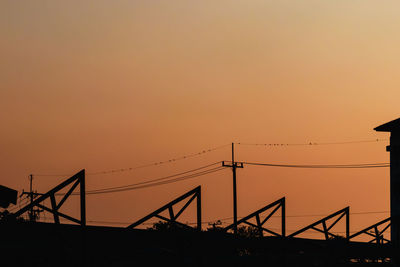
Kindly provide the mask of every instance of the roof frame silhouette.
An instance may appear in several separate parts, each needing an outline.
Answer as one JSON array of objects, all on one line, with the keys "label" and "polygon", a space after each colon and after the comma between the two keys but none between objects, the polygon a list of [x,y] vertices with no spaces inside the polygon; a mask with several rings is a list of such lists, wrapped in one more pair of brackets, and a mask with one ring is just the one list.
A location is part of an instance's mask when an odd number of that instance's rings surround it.
[{"label": "roof frame silhouette", "polygon": [[[9,216],[16,218],[35,207],[40,208],[48,212],[53,214],[54,221],[56,224],[60,224],[60,217],[84,226],[86,225],[86,212],[85,189],[85,169],[82,170],[66,180],[44,194],[42,194],[36,199],[31,203],[22,208]],[[80,184],[79,196],[80,194],[80,219],[77,219],[70,216],[59,211],[61,207],[70,196],[77,187]],[[55,195],[60,195],[59,191],[67,187],[72,184],[72,185],[69,189],[63,196],[61,200],[57,203]],[[44,201],[50,199],[51,204],[51,208],[45,206]]]},{"label": "roof frame silhouette", "polygon": [[[257,228],[259,232],[260,237],[264,236],[264,231],[274,236],[278,236],[285,237],[285,197],[284,197],[272,203],[271,203],[241,219],[237,223],[237,225],[242,224],[246,224],[253,227]],[[281,232],[280,234],[265,227],[264,228],[264,224],[281,208]],[[274,209],[261,221],[260,215],[266,211],[272,209]],[[225,232],[235,227],[234,223],[224,228]],[[249,220],[255,218],[256,220],[256,224],[250,222]]]},{"label": "roof frame silhouette", "polygon": [[[143,223],[155,217],[164,221],[186,227],[194,228],[185,224],[184,224],[177,221],[178,218],[191,203],[196,199],[197,213],[197,229],[201,231],[201,185],[195,188],[177,198],[170,202],[153,212],[128,226],[127,228],[134,228]],[[175,214],[173,208],[176,204],[185,200],[188,199],[188,200],[180,210]],[[168,218],[159,214],[167,210],[168,210],[169,218]]]},{"label": "roof frame silhouette", "polygon": [[[373,239],[369,241],[368,242],[368,243],[372,243],[374,242],[378,244],[384,244],[385,242],[388,243],[391,241],[383,237],[383,233],[391,226],[391,219],[390,217],[381,221],[362,230],[350,236],[349,239],[352,239],[361,235],[367,235],[373,237]],[[382,226],[385,225],[380,231],[379,226]],[[374,230],[371,232],[369,231]]]},{"label": "roof frame silhouette", "polygon": [[[289,237],[294,237],[306,231],[311,229],[324,234],[326,240],[329,240],[331,237],[334,238],[340,237],[339,236],[330,232],[331,229],[344,217],[346,217],[346,234],[345,238],[348,239],[349,237],[349,207],[340,210],[319,220],[316,222],[293,233],[288,236]],[[337,217],[335,221],[328,226],[327,221],[333,218]],[[317,228],[318,225],[322,226],[322,229]]]},{"label": "roof frame silhouette", "polygon": [[383,132],[387,132],[400,131],[400,118],[396,119],[381,125],[373,129],[376,131]]}]

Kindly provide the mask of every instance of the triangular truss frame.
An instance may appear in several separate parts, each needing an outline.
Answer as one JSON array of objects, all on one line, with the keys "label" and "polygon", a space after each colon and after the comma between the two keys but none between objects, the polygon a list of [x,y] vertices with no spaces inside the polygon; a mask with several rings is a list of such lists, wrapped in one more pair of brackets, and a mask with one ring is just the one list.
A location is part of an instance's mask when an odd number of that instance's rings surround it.
[{"label": "triangular truss frame", "polygon": [[[197,213],[197,229],[201,231],[201,186],[199,186],[172,201],[160,208],[132,224],[126,228],[134,228],[147,221],[155,217],[163,221],[164,221],[182,226],[192,228],[192,227],[177,221],[178,218],[188,206],[192,203],[194,199],[196,199]],[[182,208],[176,213],[174,213],[173,206],[178,203],[187,199],[188,199],[188,200]],[[169,215],[169,219],[159,214],[168,209]]]},{"label": "triangular truss frame", "polygon": [[[346,220],[346,230],[345,234],[346,234],[345,238],[349,240],[349,207],[345,208],[325,217],[322,219],[312,224],[293,233],[288,236],[289,237],[294,237],[306,231],[311,229],[324,234],[326,240],[329,240],[331,238],[338,238],[339,236],[330,232],[331,228],[332,229],[344,216]],[[332,223],[328,226],[327,221],[335,217],[336,217],[338,218]],[[316,227],[320,225],[321,227],[322,225],[322,229]]]},{"label": "triangular truss frame", "polygon": [[[390,243],[391,241],[383,237],[383,233],[390,227],[391,227],[391,218],[389,217],[379,222],[360,231],[350,236],[349,239],[352,239],[358,236],[363,235],[367,235],[373,237],[373,239],[367,242],[370,243],[374,243],[381,244]],[[381,231],[378,226],[382,226],[385,225]]]},{"label": "triangular truss frame", "polygon": [[[84,226],[86,225],[86,212],[85,189],[85,171],[84,169],[79,172],[63,182],[58,185],[46,193],[41,195],[31,203],[22,208],[9,216],[16,218],[35,207],[37,207],[46,211],[53,214],[54,223],[60,224],[60,217],[64,218],[68,220]],[[59,210],[78,185],[80,186],[80,193],[79,191],[80,199],[80,220],[72,217],[61,212]],[[73,184],[67,192],[63,196],[61,200],[57,204],[55,196],[63,193],[58,193],[58,192],[68,186],[73,183]],[[50,199],[51,204],[51,208],[44,205],[44,200]]]},{"label": "triangular truss frame", "polygon": [[[237,222],[237,225],[242,224],[246,224],[253,227],[257,228],[259,232],[260,237],[264,236],[264,232],[271,234],[275,236],[285,237],[285,233],[286,229],[285,224],[285,197],[284,197],[254,212],[243,218]],[[265,227],[264,228],[264,224],[281,208],[281,232],[280,234]],[[274,209],[261,221],[260,214],[272,208]],[[225,231],[227,231],[234,228],[235,224],[232,224],[224,228]],[[255,218],[257,225],[248,220]]]}]

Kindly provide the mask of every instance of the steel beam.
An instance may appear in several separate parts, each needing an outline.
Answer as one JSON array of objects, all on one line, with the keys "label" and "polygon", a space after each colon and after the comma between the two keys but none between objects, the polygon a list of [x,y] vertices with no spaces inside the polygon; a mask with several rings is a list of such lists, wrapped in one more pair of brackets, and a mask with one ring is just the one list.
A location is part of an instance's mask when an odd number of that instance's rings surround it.
[{"label": "steel beam", "polygon": [[[53,214],[55,224],[60,224],[59,216],[65,218],[70,221],[75,222],[83,226],[87,225],[86,224],[86,218],[85,195],[85,171],[84,169],[79,172],[63,182],[58,185],[46,193],[41,195],[36,199],[32,202],[9,216],[12,218],[16,218],[20,216],[34,207],[38,207],[43,209]],[[78,184],[80,184],[80,205],[81,219],[79,220],[65,214],[58,212],[60,208],[72,193]],[[73,183],[74,183],[70,189],[66,193],[58,204],[56,202],[55,195],[61,190],[68,186]],[[44,201],[50,198],[52,208],[47,207],[43,205]]]},{"label": "steel beam", "polygon": [[[284,237],[285,235],[285,197],[282,198],[252,213],[238,221],[237,220],[237,225],[244,223],[252,226],[258,228],[260,235],[261,236],[262,236],[264,231],[276,236],[280,236]],[[281,211],[282,223],[282,227],[281,234],[279,234],[264,227],[263,226],[280,207]],[[260,214],[272,208],[274,208],[266,217],[263,221],[261,221],[260,216]],[[231,229],[235,229],[235,223],[232,224],[224,228],[225,232]],[[257,222],[257,225],[255,225],[247,220],[253,219],[251,218],[255,218]]]},{"label": "steel beam", "polygon": [[[374,238],[368,242],[375,242],[379,244],[383,244],[385,242],[383,241],[390,242],[389,240],[383,238],[383,234],[391,225],[391,219],[390,217],[381,221],[362,230],[350,236],[349,239],[352,239],[361,235],[365,234],[370,236]],[[381,230],[380,231],[378,227],[383,225],[387,223],[387,225]],[[368,232],[373,229],[373,233]]]},{"label": "steel beam", "polygon": [[[331,233],[330,231],[345,215],[346,217],[346,239],[349,239],[349,207],[345,208],[325,217],[324,218],[320,220],[289,235],[288,237],[294,237],[310,229],[315,230],[319,232],[324,233],[326,241],[327,240],[328,240],[330,236],[336,237],[337,235]],[[340,216],[329,226],[327,226],[327,221],[335,217]],[[315,227],[322,224],[323,230],[317,228]]]},{"label": "steel beam", "polygon": [[[176,221],[176,220],[182,213],[191,203],[197,197],[197,229],[201,231],[201,186],[199,186],[179,197],[165,205],[153,212],[132,224],[126,228],[134,228],[143,223],[149,220],[154,217],[156,217],[165,221],[178,224],[179,225],[184,225]],[[174,215],[173,206],[178,203],[188,198],[191,197],[185,204],[179,211],[179,212]],[[170,218],[163,217],[159,214],[166,210],[168,210]]]}]

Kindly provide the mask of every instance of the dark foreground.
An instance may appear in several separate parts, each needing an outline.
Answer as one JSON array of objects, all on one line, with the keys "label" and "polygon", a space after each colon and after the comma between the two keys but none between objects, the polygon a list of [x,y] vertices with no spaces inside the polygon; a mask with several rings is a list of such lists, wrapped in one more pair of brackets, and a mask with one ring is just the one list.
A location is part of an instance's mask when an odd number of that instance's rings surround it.
[{"label": "dark foreground", "polygon": [[20,223],[0,223],[0,251],[1,259],[0,266],[94,266],[219,266],[362,266],[392,266],[388,261],[391,257],[391,246],[366,243],[350,242],[343,239],[326,241],[294,238],[276,238],[272,237],[256,238],[243,238],[220,232],[174,231],[136,230],[129,230],[124,228],[91,226],[83,227],[76,225],[61,225],[45,223],[40,223],[18,222]]}]

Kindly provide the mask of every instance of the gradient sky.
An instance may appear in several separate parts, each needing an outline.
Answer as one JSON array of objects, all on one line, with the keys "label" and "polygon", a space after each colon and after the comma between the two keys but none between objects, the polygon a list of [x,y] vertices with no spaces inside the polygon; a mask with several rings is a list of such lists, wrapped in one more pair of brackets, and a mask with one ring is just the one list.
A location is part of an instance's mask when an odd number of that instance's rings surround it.
[{"label": "gradient sky", "polygon": [[[233,142],[254,143],[288,143],[331,142],[388,138],[387,134],[373,132],[373,127],[399,117],[400,25],[400,2],[363,0],[316,1],[175,1],[4,1],[0,1],[0,156],[1,184],[20,190],[28,190],[28,174],[72,174],[85,167],[90,172],[130,167],[163,160]],[[335,170],[294,170],[247,167],[239,172],[239,216],[243,216],[283,196],[287,197],[287,214],[326,214],[350,205],[353,212],[389,210],[389,169]],[[231,216],[231,173],[227,170],[222,173],[170,185],[116,194],[88,197],[88,220],[133,221],[199,184],[203,186],[203,218],[207,220]],[[237,146],[237,159],[283,163],[318,164],[388,162],[387,142],[329,146],[263,148],[248,146]],[[87,187],[93,189],[142,181],[200,166],[210,162],[230,159],[230,151],[227,147],[200,157],[163,166],[112,175],[88,176]],[[357,230],[384,218],[388,214],[356,215],[352,221],[352,230]],[[60,182],[64,177],[34,177],[35,188],[43,192]],[[288,229],[298,229],[317,218],[288,219]],[[69,208],[74,212],[76,203]]]}]

